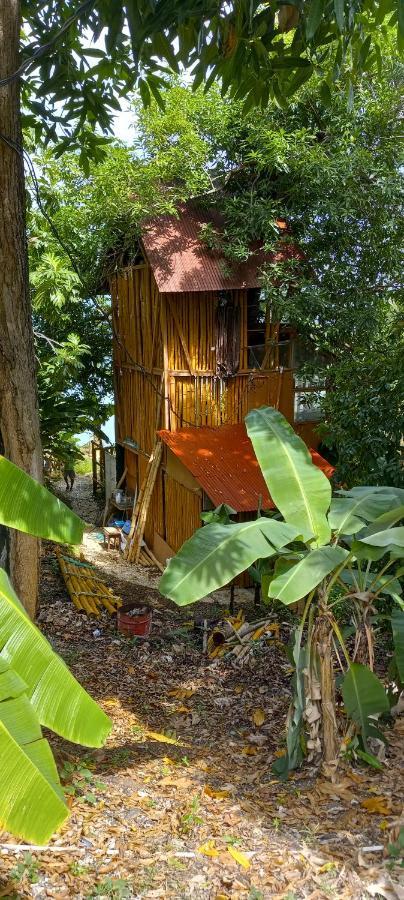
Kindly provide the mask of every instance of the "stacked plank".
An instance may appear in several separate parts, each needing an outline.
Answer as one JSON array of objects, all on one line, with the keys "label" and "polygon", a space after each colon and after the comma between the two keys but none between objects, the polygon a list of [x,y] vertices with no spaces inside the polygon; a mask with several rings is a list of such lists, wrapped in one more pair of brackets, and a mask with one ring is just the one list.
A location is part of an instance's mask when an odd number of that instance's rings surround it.
[{"label": "stacked plank", "polygon": [[70,597],[75,607],[79,610],[99,618],[102,607],[111,614],[115,614],[123,601],[118,597],[105,585],[97,574],[95,567],[86,562],[64,554],[58,548],[57,553],[58,563]]},{"label": "stacked plank", "polygon": [[143,548],[143,539],[149,507],[162,457],[162,442],[157,442],[149,459],[143,483],[139,492],[136,504],[133,513],[131,527],[128,537],[128,541],[125,555],[129,562],[139,563]]}]

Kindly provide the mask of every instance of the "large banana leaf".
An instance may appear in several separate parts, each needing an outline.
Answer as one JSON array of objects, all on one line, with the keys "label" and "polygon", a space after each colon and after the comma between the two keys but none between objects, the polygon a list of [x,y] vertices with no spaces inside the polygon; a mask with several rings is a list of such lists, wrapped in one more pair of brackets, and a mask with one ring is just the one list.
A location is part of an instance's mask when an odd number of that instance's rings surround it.
[{"label": "large banana leaf", "polygon": [[[376,521],[384,514],[392,515],[392,507],[403,509],[396,497],[388,493],[376,493],[370,487],[369,490],[354,497],[341,497],[333,498],[328,518],[332,530],[340,534],[354,534],[364,528],[366,523]],[[386,526],[402,518],[402,513],[395,518],[386,521]]]},{"label": "large banana leaf", "polygon": [[14,529],[42,538],[64,543],[75,544],[81,542],[85,523],[63,503],[26,473],[4,457],[0,455],[0,523]]},{"label": "large banana leaf", "polygon": [[404,685],[404,611],[397,609],[393,609],[391,620],[395,652],[396,662],[401,681]]},{"label": "large banana leaf", "polygon": [[348,551],[341,547],[322,547],[308,552],[301,561],[270,581],[268,596],[282,601],[286,605],[296,602],[308,594],[328,575],[341,564],[348,555]]},{"label": "large banana leaf", "polygon": [[287,522],[297,527],[307,541],[314,537],[313,546],[320,546],[329,542],[331,533],[326,514],[331,503],[331,486],[326,476],[313,462],[307,447],[282,415],[275,408],[263,407],[249,412],[245,421],[249,436],[273,501]]},{"label": "large banana leaf", "polygon": [[389,549],[393,547],[398,548],[404,547],[404,526],[399,526],[386,529],[383,529],[367,536],[360,536],[359,543],[368,545],[373,547]]},{"label": "large banana leaf", "polygon": [[379,532],[387,528],[391,527],[404,518],[404,505],[399,505],[392,509],[391,509],[378,517],[370,524],[366,528],[360,538],[368,536]]},{"label": "large banana leaf", "polygon": [[27,615],[14,591],[4,570],[0,569],[0,658],[13,668],[27,686],[27,692],[41,724],[53,730],[70,741],[97,748],[103,744],[110,730],[111,724],[109,719],[95,702],[78,683],[62,660],[53,650],[51,646]]},{"label": "large banana leaf", "polygon": [[341,489],[337,491],[338,494],[351,497],[359,497],[364,495],[379,494],[389,495],[395,498],[398,504],[400,505],[404,504],[404,489],[386,485],[377,486],[367,485],[361,485],[347,489]]},{"label": "large banana leaf", "polygon": [[372,584],[372,593],[378,592],[392,596],[395,600],[397,596],[402,593],[402,588],[398,578],[388,574],[377,577],[372,573],[366,575],[357,569],[345,569],[340,576],[342,581],[355,591],[358,584],[360,589],[366,591],[370,584]]},{"label": "large banana leaf", "polygon": [[368,667],[356,663],[352,663],[342,682],[341,688],[347,714],[359,726],[365,750],[368,750],[367,739],[371,737],[380,737],[380,733],[371,717],[389,711],[389,702],[384,687],[378,678]]},{"label": "large banana leaf", "polygon": [[0,658],[0,769],[1,773],[0,792],[0,827],[32,842],[42,844],[47,842],[52,834],[68,816],[68,810],[64,802],[56,767],[49,744],[42,736],[39,720],[25,692],[25,685],[21,678]]},{"label": "large banana leaf", "polygon": [[224,525],[217,523],[209,524],[199,529],[195,533],[182,547],[177,555],[171,559],[159,583],[160,592],[174,601],[179,606],[187,605],[196,601],[225,585],[250,566],[258,559],[267,558],[275,554],[276,550],[297,539],[300,533],[297,528],[279,521],[262,517],[253,521]]}]

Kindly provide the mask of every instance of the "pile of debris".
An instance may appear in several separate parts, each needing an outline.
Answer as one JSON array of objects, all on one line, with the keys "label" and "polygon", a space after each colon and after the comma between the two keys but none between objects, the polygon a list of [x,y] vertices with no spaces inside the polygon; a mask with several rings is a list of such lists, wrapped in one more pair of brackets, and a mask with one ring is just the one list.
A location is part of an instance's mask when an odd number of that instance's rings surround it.
[{"label": "pile of debris", "polygon": [[244,613],[241,609],[236,616],[229,616],[215,625],[207,640],[207,653],[211,660],[226,657],[234,657],[238,664],[243,665],[256,650],[259,644],[271,640],[279,640],[279,624],[272,621],[267,617],[254,622],[246,622]]}]

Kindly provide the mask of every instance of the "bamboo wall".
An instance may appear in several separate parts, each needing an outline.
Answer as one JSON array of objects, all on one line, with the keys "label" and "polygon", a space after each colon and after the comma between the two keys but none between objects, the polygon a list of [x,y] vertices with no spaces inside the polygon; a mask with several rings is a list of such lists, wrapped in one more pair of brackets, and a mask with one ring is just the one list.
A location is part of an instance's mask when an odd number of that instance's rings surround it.
[{"label": "bamboo wall", "polygon": [[168,545],[175,551],[179,550],[182,545],[194,532],[201,524],[200,515],[202,507],[201,493],[192,492],[177,481],[165,473],[164,478],[164,491],[166,511],[166,528],[164,537]]},{"label": "bamboo wall", "polygon": [[[240,364],[238,374],[225,380],[216,376],[216,309],[218,296],[215,292],[172,294],[159,294],[149,264],[145,263],[126,270],[114,277],[111,287],[114,333],[113,361],[114,365],[117,431],[117,440],[122,443],[128,437],[137,443],[139,450],[125,449],[125,461],[128,472],[127,483],[129,490],[140,489],[149,457],[156,440],[156,430],[167,428],[173,431],[190,425],[205,426],[240,423],[250,409],[265,405],[275,406],[293,423],[294,386],[292,370],[276,370],[276,353],[268,357],[265,371],[248,369],[247,292],[243,290],[233,291],[234,304],[240,308]],[[145,541],[152,547],[155,531],[176,551],[200,524],[201,496],[187,488],[166,472],[163,461],[152,496],[145,532]],[[310,442],[310,426],[305,422],[303,437]]]}]

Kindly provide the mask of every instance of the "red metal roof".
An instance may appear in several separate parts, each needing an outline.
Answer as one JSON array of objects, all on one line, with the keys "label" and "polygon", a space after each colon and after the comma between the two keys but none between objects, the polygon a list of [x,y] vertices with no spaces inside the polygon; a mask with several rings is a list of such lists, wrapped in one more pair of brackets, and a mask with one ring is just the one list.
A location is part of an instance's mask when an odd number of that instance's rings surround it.
[{"label": "red metal roof", "polygon": [[[279,242],[279,249],[276,253],[268,254],[257,244],[252,248],[254,253],[245,261],[231,263],[218,251],[209,249],[201,237],[201,226],[209,224],[220,231],[223,226],[223,218],[217,209],[206,209],[190,201],[180,209],[178,217],[174,215],[165,215],[150,221],[145,226],[142,239],[145,252],[150,263],[160,293],[173,293],[223,290],[260,287],[259,274],[263,263],[293,257],[301,257],[301,252],[290,242]],[[281,219],[278,225],[280,233],[285,231],[285,222]]]},{"label": "red metal roof", "polygon": [[[182,429],[175,432],[163,430],[158,432],[163,441],[192,474],[215,505],[226,503],[231,506],[238,512],[250,512],[258,509],[260,495],[262,508],[267,509],[274,508],[244,424],[226,425],[217,428],[203,427]],[[310,450],[314,462],[330,477],[334,471],[332,466],[314,450]]]}]

